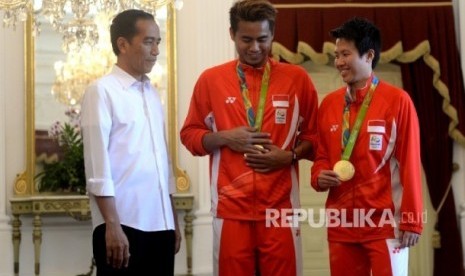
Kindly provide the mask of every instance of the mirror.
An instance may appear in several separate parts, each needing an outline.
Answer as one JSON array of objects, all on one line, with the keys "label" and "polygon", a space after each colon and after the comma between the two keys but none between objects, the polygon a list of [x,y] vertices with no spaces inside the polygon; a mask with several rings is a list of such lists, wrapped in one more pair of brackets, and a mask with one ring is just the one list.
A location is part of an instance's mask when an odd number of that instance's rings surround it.
[{"label": "mirror", "polygon": [[[66,61],[66,56],[61,49],[61,35],[54,31],[48,23],[41,24],[41,33],[37,36],[33,36],[33,23],[31,14],[25,24],[25,49],[26,125],[26,170],[17,176],[14,188],[14,195],[30,195],[39,194],[34,178],[38,170],[37,164],[39,160],[51,157],[41,152],[37,152],[35,147],[43,148],[41,140],[50,140],[47,134],[50,127],[54,122],[59,121],[63,122],[69,120],[65,114],[69,106],[59,102],[51,92],[55,77],[54,63],[59,60]],[[157,64],[152,71],[150,78],[157,81],[156,85],[162,98],[166,116],[166,131],[169,150],[178,193],[188,193],[190,186],[188,177],[185,171],[179,168],[178,163],[177,107],[176,52],[176,17],[174,5],[171,1],[157,11],[156,20],[160,27],[162,42]]]}]

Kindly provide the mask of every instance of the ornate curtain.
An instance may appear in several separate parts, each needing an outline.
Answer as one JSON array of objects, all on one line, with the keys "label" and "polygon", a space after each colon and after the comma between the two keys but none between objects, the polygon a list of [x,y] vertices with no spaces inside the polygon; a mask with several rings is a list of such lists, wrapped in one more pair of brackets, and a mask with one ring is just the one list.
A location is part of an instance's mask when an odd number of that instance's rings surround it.
[{"label": "ornate curtain", "polygon": [[365,17],[375,23],[381,30],[383,45],[380,63],[394,62],[400,65],[404,88],[410,95],[416,107],[419,116],[421,137],[421,155],[431,200],[436,211],[440,208],[436,228],[441,235],[441,246],[435,249],[434,275],[464,275],[461,239],[457,222],[454,199],[450,187],[451,175],[453,171],[452,152],[454,140],[465,146],[465,94],[454,28],[453,12],[451,0],[412,0],[408,1],[394,0],[362,1],[324,0],[271,0],[278,10],[273,51],[274,56],[291,63],[301,63],[307,58],[318,64],[326,64],[334,49],[333,39],[329,36],[329,31],[338,26],[351,17],[358,16]]}]

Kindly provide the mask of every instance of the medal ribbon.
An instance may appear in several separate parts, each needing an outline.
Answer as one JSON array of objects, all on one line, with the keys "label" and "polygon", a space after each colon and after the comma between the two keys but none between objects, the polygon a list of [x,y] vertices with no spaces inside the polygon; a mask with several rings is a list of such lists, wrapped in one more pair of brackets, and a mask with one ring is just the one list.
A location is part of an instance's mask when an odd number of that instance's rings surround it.
[{"label": "medal ribbon", "polygon": [[351,100],[349,95],[347,93],[345,96],[345,104],[343,116],[342,130],[342,149],[344,150],[346,146],[350,136],[350,108]]},{"label": "medal ribbon", "polygon": [[246,82],[245,75],[240,62],[238,62],[236,68],[237,75],[238,75],[241,93],[243,99],[246,112],[246,115],[249,126],[255,127],[260,131],[262,126],[266,97],[269,85],[270,73],[270,66],[269,62],[266,63],[264,72],[262,77],[259,102],[258,108],[256,117],[250,100],[248,87]]},{"label": "medal ribbon", "polygon": [[355,142],[357,138],[363,121],[366,115],[369,106],[372,99],[373,94],[379,82],[378,78],[374,75],[369,90],[367,93],[362,104],[362,106],[356,118],[353,129],[350,132],[350,136],[346,145],[342,156],[342,160],[349,160],[353,150]]}]

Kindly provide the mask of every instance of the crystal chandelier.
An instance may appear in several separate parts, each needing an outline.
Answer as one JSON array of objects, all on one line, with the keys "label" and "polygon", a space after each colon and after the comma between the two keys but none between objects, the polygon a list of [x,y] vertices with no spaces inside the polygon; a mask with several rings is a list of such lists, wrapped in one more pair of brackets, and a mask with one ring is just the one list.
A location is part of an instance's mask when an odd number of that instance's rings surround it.
[{"label": "crystal chandelier", "polygon": [[[4,12],[3,26],[8,27],[15,27],[18,23],[26,20],[28,16],[32,14],[33,34],[40,34],[41,23],[50,24],[52,30],[58,33],[62,38],[62,51],[67,54],[65,59],[54,63],[55,79],[52,85],[51,93],[58,102],[68,107],[79,108],[79,104],[86,87],[94,80],[108,73],[116,59],[112,51],[108,30],[112,18],[118,13],[124,10],[133,8],[142,9],[156,16],[156,11],[167,4],[172,4],[177,9],[182,9],[183,0],[0,0],[0,11]],[[156,86],[161,80],[161,75],[165,73],[158,62],[149,75]]]},{"label": "crystal chandelier", "polygon": [[[55,79],[51,89],[51,93],[58,102],[66,106],[78,109],[82,97],[86,89],[91,82],[103,76],[109,72],[116,61],[116,59],[110,48],[94,50],[90,52],[84,51],[69,53],[67,55],[66,61],[59,61],[55,62]],[[157,62],[152,70],[148,75],[153,85],[158,88],[158,92],[162,93],[166,87],[160,87],[162,80],[162,75],[166,73],[160,64]],[[89,55],[94,58],[89,59]]]},{"label": "crystal chandelier", "polygon": [[[96,26],[96,32],[99,38],[97,44],[93,48],[83,47],[76,49],[71,49],[66,55],[66,60],[60,60],[54,63],[55,75],[55,79],[51,89],[51,93],[57,101],[69,107],[79,108],[80,101],[87,86],[93,81],[108,73],[116,62],[116,58],[112,50],[109,30],[112,16],[107,13],[100,12],[94,16],[93,22]],[[160,83],[160,66],[157,62],[149,76],[155,86]]]},{"label": "crystal chandelier", "polygon": [[89,59],[89,54],[84,51],[68,54],[66,61],[59,61],[55,63],[55,72],[56,78],[52,86],[52,94],[58,102],[70,107],[78,105],[83,94],[87,86],[94,80],[104,75],[115,61],[114,56],[110,51],[106,52],[101,50],[98,55],[93,55],[93,59]]},{"label": "crystal chandelier", "polygon": [[55,75],[55,79],[51,89],[52,94],[58,102],[70,107],[74,107],[78,105],[87,86],[94,80],[106,74],[116,61],[116,59],[111,49],[110,38],[108,30],[110,24],[111,16],[105,13],[100,13],[94,16],[93,22],[96,27],[96,35],[100,38],[92,48],[84,47],[76,48],[64,49],[66,54],[66,60],[60,60],[54,63]]},{"label": "crystal chandelier", "polygon": [[92,49],[99,41],[97,27],[93,19],[94,15],[102,12],[112,16],[121,11],[128,9],[142,9],[154,15],[155,15],[158,8],[172,2],[176,8],[182,7],[183,0],[0,0],[0,11],[4,11],[3,25],[6,27],[11,27],[15,28],[18,22],[24,22],[27,18],[29,14],[33,15],[34,34],[40,33],[40,25],[42,21],[46,21],[52,25],[53,29],[63,35],[63,49],[66,53],[72,51],[79,51],[84,48]]},{"label": "crystal chandelier", "polygon": [[[79,105],[83,94],[87,86],[93,81],[108,73],[116,62],[116,58],[112,50],[109,31],[112,15],[102,12],[95,15],[93,21],[97,27],[96,32],[100,38],[95,46],[91,48],[85,47],[79,48],[79,50],[71,49],[67,52],[65,61],[61,60],[54,63],[55,75],[55,79],[51,89],[51,93],[58,102],[66,106],[79,109]],[[162,81],[163,69],[158,61],[149,75],[153,85],[159,88],[161,93],[165,87],[159,87]],[[166,9],[162,10],[166,13]],[[164,13],[161,13],[162,18]]]}]

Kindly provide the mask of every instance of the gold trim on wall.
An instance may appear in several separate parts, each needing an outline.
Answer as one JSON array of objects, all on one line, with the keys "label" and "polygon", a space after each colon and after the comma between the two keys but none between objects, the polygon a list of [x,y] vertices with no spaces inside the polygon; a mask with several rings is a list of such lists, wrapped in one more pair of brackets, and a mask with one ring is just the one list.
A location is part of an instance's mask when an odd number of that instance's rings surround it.
[{"label": "gold trim on wall", "polygon": [[25,72],[24,70],[25,82],[25,105],[24,107],[26,111],[25,118],[25,137],[26,159],[26,169],[23,173],[18,174],[15,181],[14,190],[14,195],[34,195],[37,191],[34,184],[35,164],[35,152],[34,115],[35,112],[34,107],[34,83],[35,79],[34,72],[35,65],[34,54],[34,39],[32,35],[32,14],[29,14],[24,26],[24,64]]},{"label": "gold trim on wall", "polygon": [[175,181],[177,192],[186,193],[190,191],[190,182],[186,171],[180,168],[178,164],[178,126],[178,110],[177,93],[178,89],[177,84],[177,56],[176,23],[176,14],[174,4],[172,3],[167,5],[168,12],[167,25],[167,38],[169,47],[167,47],[168,55],[168,72],[170,72],[168,82],[168,102],[167,100],[168,108],[168,147],[171,154],[173,172],[175,177]]}]

